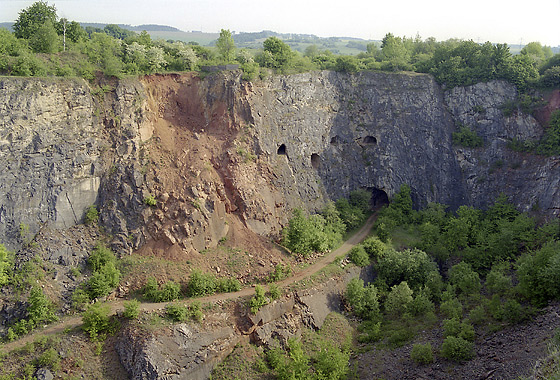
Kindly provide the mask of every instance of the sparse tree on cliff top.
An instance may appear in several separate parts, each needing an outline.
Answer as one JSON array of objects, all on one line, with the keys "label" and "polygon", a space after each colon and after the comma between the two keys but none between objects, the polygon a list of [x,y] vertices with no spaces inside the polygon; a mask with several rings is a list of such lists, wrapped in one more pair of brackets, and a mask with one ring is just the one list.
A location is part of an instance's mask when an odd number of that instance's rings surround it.
[{"label": "sparse tree on cliff top", "polygon": [[231,62],[233,59],[235,51],[235,44],[231,32],[227,30],[222,29],[219,37],[216,43],[216,46],[220,54],[227,63]]}]

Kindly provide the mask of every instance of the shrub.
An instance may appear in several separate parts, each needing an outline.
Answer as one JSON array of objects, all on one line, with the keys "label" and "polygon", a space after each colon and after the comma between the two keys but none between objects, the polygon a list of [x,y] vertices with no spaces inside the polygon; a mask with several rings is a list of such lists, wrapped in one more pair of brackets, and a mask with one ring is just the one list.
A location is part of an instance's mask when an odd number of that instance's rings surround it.
[{"label": "shrub", "polygon": [[251,298],[250,303],[250,307],[252,314],[256,314],[261,307],[269,303],[265,296],[265,292],[262,286],[256,284],[255,289],[255,294],[253,298]]},{"label": "shrub", "polygon": [[29,322],[34,326],[45,323],[49,323],[58,320],[57,316],[53,312],[54,306],[46,297],[41,289],[36,287],[33,287],[30,292],[30,295],[28,301],[28,306],[27,310]]},{"label": "shrub", "polygon": [[445,338],[440,350],[441,355],[446,358],[452,360],[459,361],[463,361],[471,359],[474,355],[473,347],[473,343],[470,342],[462,338],[453,336],[449,336]]},{"label": "shrub", "polygon": [[86,225],[95,224],[98,222],[99,217],[99,213],[95,205],[90,205],[87,209],[87,210],[84,217],[84,222]]},{"label": "shrub", "polygon": [[158,298],[160,303],[161,302],[166,302],[174,300],[179,298],[180,292],[180,285],[172,281],[169,281],[164,284],[163,289],[160,290]]},{"label": "shrub", "polygon": [[151,301],[156,302],[159,297],[158,295],[159,291],[159,286],[156,279],[153,277],[149,277],[146,283],[143,288],[143,293],[144,297]]},{"label": "shrub", "polygon": [[176,303],[171,303],[166,306],[166,315],[171,319],[176,322],[182,322],[187,320],[188,310],[187,306],[180,305]]},{"label": "shrub", "polygon": [[384,253],[387,248],[385,244],[377,237],[370,237],[364,240],[362,244],[369,257],[376,260],[380,259],[384,254]]},{"label": "shrub", "polygon": [[364,288],[363,280],[357,278],[353,278],[347,286],[346,293],[345,295],[348,303],[352,308],[355,314],[366,320],[375,320],[379,315],[379,304],[377,290],[375,286],[371,284]]},{"label": "shrub", "polygon": [[443,314],[449,318],[461,318],[463,308],[461,303],[456,298],[452,298],[452,299],[445,301],[440,304],[440,310]]},{"label": "shrub", "polygon": [[155,207],[157,204],[157,202],[153,195],[149,195],[145,197],[143,201],[145,205],[152,207]]},{"label": "shrub", "polygon": [[239,281],[237,279],[233,278],[221,278],[217,280],[217,291],[223,293],[231,292],[235,292],[241,289],[241,285]]},{"label": "shrub", "polygon": [[443,321],[444,337],[452,336],[459,337],[468,341],[474,341],[475,335],[474,329],[472,325],[464,321],[460,322],[456,317],[451,319],[446,319]]},{"label": "shrub", "polygon": [[274,270],[273,272],[269,274],[268,278],[268,282],[273,282],[280,281],[288,277],[292,272],[290,266],[279,263],[275,265]]},{"label": "shrub", "polygon": [[432,347],[430,343],[424,344],[414,344],[411,351],[411,359],[415,361],[416,363],[421,364],[427,364],[432,363],[434,359]]},{"label": "shrub", "polygon": [[369,264],[369,257],[364,248],[362,245],[357,245],[352,248],[349,253],[348,256],[351,262],[352,262],[358,266],[363,267]]},{"label": "shrub", "polygon": [[89,306],[82,316],[82,329],[89,335],[90,339],[95,340],[101,337],[110,330],[110,322],[109,311],[110,313],[109,305],[95,304]]},{"label": "shrub", "polygon": [[522,321],[526,318],[526,314],[524,308],[519,302],[514,299],[508,299],[502,307],[503,317],[508,323],[513,324],[518,323]]},{"label": "shrub", "polygon": [[464,262],[462,262],[457,264],[452,267],[449,272],[449,282],[453,285],[464,294],[477,294],[480,290],[481,285],[479,275],[472,269],[470,265]]},{"label": "shrub", "polygon": [[540,306],[545,305],[547,301],[560,296],[560,281],[557,280],[560,278],[560,241],[546,243],[541,249],[532,254],[526,254],[520,257],[518,261],[518,269],[517,273],[519,280],[519,289],[522,294],[531,300],[532,303]]},{"label": "shrub", "polygon": [[271,299],[275,300],[281,297],[281,290],[275,283],[269,285],[269,294]]},{"label": "shrub", "polygon": [[434,311],[434,303],[430,300],[429,291],[425,288],[418,292],[417,292],[412,301],[408,306],[408,310],[412,315],[417,316],[425,315],[426,313]]},{"label": "shrub", "polygon": [[483,305],[478,305],[470,311],[469,315],[469,319],[472,324],[477,325],[483,324],[487,318],[485,309]]},{"label": "shrub", "polygon": [[505,268],[504,265],[494,265],[491,270],[487,275],[485,285],[489,292],[493,294],[504,294],[510,290],[512,286],[512,279],[508,276],[503,273]]},{"label": "shrub", "polygon": [[479,136],[467,126],[460,126],[459,131],[452,133],[452,140],[453,144],[458,145],[463,147],[474,148],[483,146],[483,139]]},{"label": "shrub", "polygon": [[6,249],[4,245],[0,243],[0,287],[1,287],[9,283],[10,278],[10,274],[14,263],[14,254]]},{"label": "shrub", "polygon": [[187,295],[190,297],[197,297],[212,294],[216,292],[217,287],[217,283],[216,279],[213,275],[204,273],[198,270],[194,270],[191,274],[191,276],[187,284]]},{"label": "shrub", "polygon": [[394,315],[400,315],[404,314],[407,310],[409,305],[413,300],[412,296],[413,292],[409,287],[406,281],[402,281],[399,285],[392,286],[391,290],[387,296],[385,303],[385,309],[387,313]]},{"label": "shrub", "polygon": [[381,326],[381,322],[376,322],[369,320],[365,320],[367,321],[362,322],[358,328],[360,334],[358,337],[358,341],[362,343],[368,343],[375,342],[381,339],[382,335]]},{"label": "shrub", "polygon": [[51,370],[56,371],[60,368],[60,361],[61,359],[57,351],[52,347],[44,351],[34,362],[35,367],[39,368],[44,367],[50,368]]},{"label": "shrub", "polygon": [[140,313],[140,302],[137,300],[132,300],[128,301],[124,301],[124,309],[123,316],[128,319],[137,319]]},{"label": "shrub", "polygon": [[88,259],[88,264],[94,272],[100,271],[104,266],[110,263],[116,264],[116,258],[113,252],[108,248],[102,244],[98,243],[94,248]]},{"label": "shrub", "polygon": [[387,283],[387,285],[392,286],[400,283],[405,280],[411,289],[418,289],[425,284],[432,272],[437,272],[437,266],[429,257],[425,252],[417,249],[408,249],[400,252],[393,249],[387,249],[382,257],[378,261],[377,269],[379,277]]}]

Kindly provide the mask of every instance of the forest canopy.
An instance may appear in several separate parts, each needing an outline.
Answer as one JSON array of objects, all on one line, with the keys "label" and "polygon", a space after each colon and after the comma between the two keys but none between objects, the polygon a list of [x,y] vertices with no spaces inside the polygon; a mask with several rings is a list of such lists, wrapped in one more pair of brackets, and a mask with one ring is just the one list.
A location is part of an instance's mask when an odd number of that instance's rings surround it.
[{"label": "forest canopy", "polygon": [[55,6],[43,1],[39,1],[20,12],[11,32],[0,28],[0,74],[18,76],[79,76],[92,81],[97,71],[109,76],[139,75],[157,72],[198,71],[201,67],[231,63],[240,65],[246,80],[262,78],[270,72],[285,74],[317,70],[332,70],[344,72],[355,72],[364,70],[409,71],[432,74],[440,84],[451,87],[498,79],[510,81],[522,90],[532,87],[560,87],[560,54],[553,55],[552,50],[538,42],[530,42],[517,54],[513,56],[507,44],[480,43],[454,39],[439,42],[432,38],[422,39],[419,35],[413,38],[399,37],[387,32],[380,44],[370,41],[358,55],[339,55],[311,44],[301,53],[292,49],[286,42],[275,36],[267,36],[260,49],[236,49],[230,30],[222,30],[214,46],[210,47],[170,40],[153,40],[147,32],[136,33],[113,24],[100,28],[90,27],[82,28],[78,22],[58,17]]}]

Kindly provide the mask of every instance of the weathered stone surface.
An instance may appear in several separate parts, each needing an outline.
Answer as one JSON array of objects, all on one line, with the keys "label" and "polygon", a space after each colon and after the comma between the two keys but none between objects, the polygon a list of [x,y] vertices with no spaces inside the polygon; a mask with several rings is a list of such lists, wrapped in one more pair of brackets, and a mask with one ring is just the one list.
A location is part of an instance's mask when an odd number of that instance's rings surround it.
[{"label": "weathered stone surface", "polygon": [[81,222],[86,207],[95,203],[102,173],[97,163],[104,140],[99,136],[100,126],[94,120],[94,104],[89,87],[84,81],[46,79],[42,80],[33,79],[5,78],[0,80],[0,169],[0,234],[4,243],[12,249],[17,247],[20,224],[29,226],[29,235],[36,233],[42,223],[51,222],[60,227],[69,227]]},{"label": "weathered stone surface", "polygon": [[131,329],[125,329],[120,335],[116,347],[122,363],[129,373],[131,380],[174,379],[185,379],[200,380],[207,379],[215,365],[225,357],[242,338],[229,326],[208,330],[201,330],[199,326],[180,324],[174,326],[170,334],[159,334],[146,337]]}]

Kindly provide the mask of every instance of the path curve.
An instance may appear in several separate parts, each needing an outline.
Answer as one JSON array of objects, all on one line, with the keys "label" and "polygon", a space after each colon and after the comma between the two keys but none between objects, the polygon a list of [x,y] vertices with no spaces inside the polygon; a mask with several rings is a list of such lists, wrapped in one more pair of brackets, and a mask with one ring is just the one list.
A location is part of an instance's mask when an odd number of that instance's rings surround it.
[{"label": "path curve", "polygon": [[[314,263],[290,277],[275,283],[280,287],[286,287],[311,276],[333,262],[336,258],[345,254],[353,247],[365,239],[368,235],[376,219],[377,211],[368,218],[364,225],[338,248],[324,256]],[[82,324],[82,319],[81,315],[64,316],[59,322],[49,325],[41,329],[34,330],[33,333],[24,336],[16,341],[5,344],[1,347],[3,352],[9,352],[22,347],[29,342],[34,341],[37,336],[46,336],[61,333],[66,330],[76,328]],[[203,297],[180,300],[181,303],[186,304],[196,300],[204,303],[209,302],[213,303],[221,301],[233,300],[242,297],[254,295],[254,287],[247,287],[236,292],[228,293],[221,293]],[[140,306],[140,311],[150,312],[163,309],[170,303],[175,301],[170,302],[152,303],[142,303]],[[107,303],[112,314],[124,311],[124,300],[118,299]],[[267,289],[266,285],[262,286]]]}]

